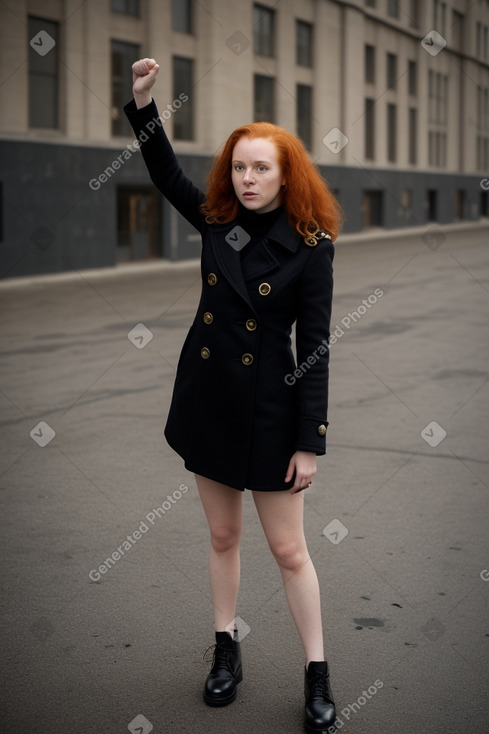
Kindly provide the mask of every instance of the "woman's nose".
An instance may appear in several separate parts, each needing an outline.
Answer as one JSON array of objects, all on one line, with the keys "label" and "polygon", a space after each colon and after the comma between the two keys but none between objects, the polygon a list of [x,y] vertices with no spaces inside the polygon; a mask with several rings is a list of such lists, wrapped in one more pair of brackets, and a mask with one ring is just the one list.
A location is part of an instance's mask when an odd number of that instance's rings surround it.
[{"label": "woman's nose", "polygon": [[250,169],[246,169],[244,176],[244,181],[247,182],[251,182],[253,181],[252,170]]}]

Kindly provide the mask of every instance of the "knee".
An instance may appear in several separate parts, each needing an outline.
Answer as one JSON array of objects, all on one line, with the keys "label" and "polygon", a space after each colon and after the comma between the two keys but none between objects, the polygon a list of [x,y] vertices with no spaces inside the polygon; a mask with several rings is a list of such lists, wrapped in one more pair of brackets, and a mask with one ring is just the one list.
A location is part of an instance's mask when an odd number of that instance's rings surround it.
[{"label": "knee", "polygon": [[239,545],[241,533],[239,528],[222,526],[213,530],[211,533],[211,543],[213,550],[217,553],[224,553]]},{"label": "knee", "polygon": [[306,564],[309,559],[309,555],[305,546],[301,543],[297,543],[293,541],[287,540],[274,545],[271,550],[278,564],[283,569],[292,572],[297,572]]}]

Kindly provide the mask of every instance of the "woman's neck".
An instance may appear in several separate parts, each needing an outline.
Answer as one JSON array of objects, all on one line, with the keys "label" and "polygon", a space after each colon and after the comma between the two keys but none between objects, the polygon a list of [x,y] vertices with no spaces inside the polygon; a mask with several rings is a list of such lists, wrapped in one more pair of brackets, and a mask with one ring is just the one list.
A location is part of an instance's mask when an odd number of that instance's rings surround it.
[{"label": "woman's neck", "polygon": [[241,222],[243,228],[251,232],[254,231],[267,231],[275,222],[283,209],[283,205],[281,205],[269,212],[260,213],[246,209],[243,205],[239,204],[238,218]]}]

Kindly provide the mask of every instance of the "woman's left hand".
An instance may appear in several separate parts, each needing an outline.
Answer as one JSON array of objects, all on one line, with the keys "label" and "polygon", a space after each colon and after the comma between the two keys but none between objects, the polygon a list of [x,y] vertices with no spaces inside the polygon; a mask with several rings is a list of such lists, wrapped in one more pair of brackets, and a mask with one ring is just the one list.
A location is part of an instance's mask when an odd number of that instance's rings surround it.
[{"label": "woman's left hand", "polygon": [[317,457],[315,453],[302,451],[296,451],[293,455],[290,461],[285,479],[285,482],[291,481],[295,475],[294,485],[290,489],[290,493],[293,494],[305,489],[310,485],[317,470]]}]

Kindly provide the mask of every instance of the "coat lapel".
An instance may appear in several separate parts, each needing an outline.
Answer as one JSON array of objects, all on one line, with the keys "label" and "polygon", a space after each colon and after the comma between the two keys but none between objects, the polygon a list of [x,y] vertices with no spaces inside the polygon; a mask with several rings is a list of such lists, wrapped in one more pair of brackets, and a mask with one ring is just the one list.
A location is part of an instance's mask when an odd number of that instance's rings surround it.
[{"label": "coat lapel", "polygon": [[221,271],[230,284],[254,311],[245,282],[241,266],[241,259],[240,252],[236,250],[226,241],[226,237],[235,225],[233,222],[225,225],[211,226],[210,231],[210,237],[212,245],[212,251]]},{"label": "coat lapel", "polygon": [[255,280],[280,270],[281,265],[279,248],[271,248],[270,242],[278,243],[288,251],[289,256],[297,251],[300,238],[288,223],[287,215],[284,210],[270,230],[267,239],[254,248],[246,262],[246,281],[243,271],[240,252],[233,247],[226,239],[230,232],[237,226],[236,222],[209,227],[213,252],[217,262],[224,275],[232,286],[254,311],[246,283],[247,280]]}]

